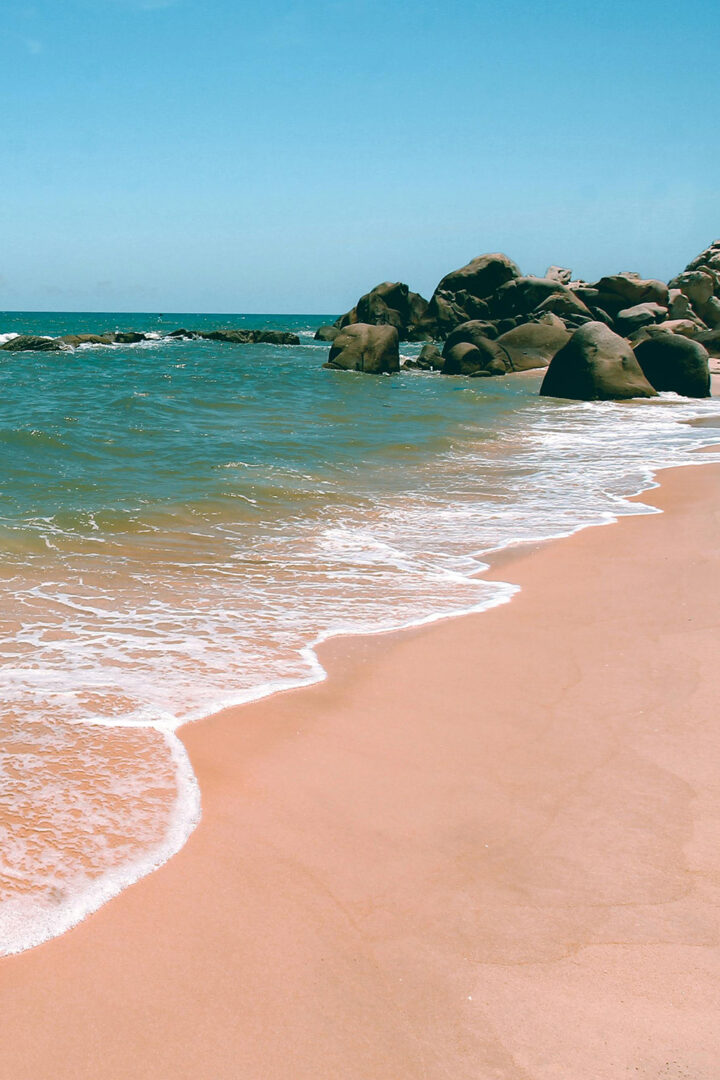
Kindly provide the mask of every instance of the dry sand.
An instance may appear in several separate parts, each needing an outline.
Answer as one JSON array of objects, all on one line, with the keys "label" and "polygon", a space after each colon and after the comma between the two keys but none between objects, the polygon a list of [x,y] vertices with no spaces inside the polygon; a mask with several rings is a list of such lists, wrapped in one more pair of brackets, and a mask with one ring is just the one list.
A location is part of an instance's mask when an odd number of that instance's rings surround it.
[{"label": "dry sand", "polygon": [[330,641],[320,651],[330,677],[325,683],[221,714],[183,731],[203,793],[204,819],[182,853],[61,938],[0,964],[0,1076],[5,1080],[541,1080],[716,1080],[720,1074],[720,636],[720,466],[709,464],[663,473],[662,488],[643,497],[667,513],[628,519],[517,555],[495,572],[523,586],[511,605],[396,635]]}]

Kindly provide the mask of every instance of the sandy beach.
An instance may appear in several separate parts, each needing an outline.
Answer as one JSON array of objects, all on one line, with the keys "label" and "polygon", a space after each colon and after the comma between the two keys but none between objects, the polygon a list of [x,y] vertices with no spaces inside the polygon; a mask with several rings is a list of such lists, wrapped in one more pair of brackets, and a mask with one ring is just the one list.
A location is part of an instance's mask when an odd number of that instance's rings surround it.
[{"label": "sandy beach", "polygon": [[706,464],[661,473],[661,487],[641,497],[665,513],[631,518],[504,558],[491,575],[523,586],[510,605],[392,635],[332,640],[319,650],[328,680],[219,715],[182,730],[203,794],[203,821],[179,855],[58,940],[0,962],[1,1080],[396,1080],[618,1080],[623,1077],[716,1080],[720,1061],[719,984],[720,796],[717,635],[720,606],[720,465]]}]

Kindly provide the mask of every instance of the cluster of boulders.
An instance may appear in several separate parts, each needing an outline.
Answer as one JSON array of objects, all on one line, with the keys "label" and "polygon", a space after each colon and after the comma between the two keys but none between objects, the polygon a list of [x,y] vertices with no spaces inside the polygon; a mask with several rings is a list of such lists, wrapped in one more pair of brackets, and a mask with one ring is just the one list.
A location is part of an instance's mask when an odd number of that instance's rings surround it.
[{"label": "cluster of boulders", "polygon": [[[68,334],[56,337],[19,334],[0,345],[0,350],[10,352],[33,351],[67,351],[86,345],[136,344],[145,341],[158,341],[158,335],[135,331],[113,331],[101,334]],[[167,338],[188,340],[195,339],[205,339],[235,344],[266,343],[281,345],[297,345],[301,341],[296,334],[282,331],[260,330],[233,330],[197,331],[178,329],[167,334]]]},{"label": "cluster of boulders", "polygon": [[720,240],[705,250],[668,284],[627,272],[605,276],[592,283],[573,279],[570,270],[551,265],[544,277],[525,276],[511,259],[500,253],[484,255],[443,277],[428,303],[402,283],[384,283],[372,290],[332,326],[320,327],[315,338],[332,342],[328,366],[371,373],[399,371],[399,341],[426,341],[417,359],[406,361],[404,367],[479,378],[550,367],[540,393],[571,398],[589,399],[643,397],[668,389],[690,397],[709,395],[709,356],[720,358]]}]

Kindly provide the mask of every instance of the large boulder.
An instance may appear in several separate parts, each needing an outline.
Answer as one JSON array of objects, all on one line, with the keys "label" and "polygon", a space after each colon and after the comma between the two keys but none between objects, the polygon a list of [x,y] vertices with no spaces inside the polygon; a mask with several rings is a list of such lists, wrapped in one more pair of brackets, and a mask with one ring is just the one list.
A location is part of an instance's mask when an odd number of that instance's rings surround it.
[{"label": "large boulder", "polygon": [[61,351],[68,348],[60,339],[34,335],[19,335],[11,339],[0,345],[1,350],[10,352],[31,351]]},{"label": "large boulder", "polygon": [[642,328],[662,321],[667,315],[668,309],[654,302],[646,302],[618,311],[615,322],[616,328],[621,335],[629,336]]},{"label": "large boulder", "polygon": [[428,302],[419,294],[411,291],[405,282],[385,282],[378,285],[361,297],[356,306],[336,320],[335,326],[339,329],[358,323],[373,325],[390,325],[397,329],[400,340],[422,340],[428,335],[419,328],[428,308]]},{"label": "large boulder", "polygon": [[517,372],[538,368],[547,367],[557,352],[567,344],[571,336],[558,319],[558,323],[534,322],[521,325],[500,336],[497,340],[498,345],[502,347],[509,358],[512,370]]},{"label": "large boulder", "polygon": [[710,397],[710,376],[707,350],[698,342],[683,336],[661,331],[637,345],[634,351],[638,362],[647,380],[657,391],[672,391],[687,397]]},{"label": "large boulder", "polygon": [[[648,302],[655,302],[667,308],[668,302],[668,287],[665,283],[655,279],[642,279],[638,274],[626,272],[603,277],[591,287],[596,291],[596,304],[614,318],[621,309]],[[578,290],[584,299],[583,290]]]},{"label": "large boulder", "polygon": [[541,395],[580,400],[619,400],[639,397],[644,398],[656,396],[656,392],[644,375],[629,343],[600,322],[590,322],[576,330],[568,342],[551,360],[540,390]]},{"label": "large boulder", "polygon": [[504,375],[509,369],[509,360],[506,353],[495,342],[488,339],[477,339],[473,342],[459,341],[443,353],[444,360],[442,371],[443,375]]},{"label": "large boulder", "polygon": [[373,374],[391,373],[399,370],[399,336],[396,328],[389,325],[376,325],[356,323],[342,329],[332,343],[327,366],[332,368],[357,371]]},{"label": "large boulder", "polygon": [[444,338],[459,324],[473,320],[483,319],[490,313],[487,301],[502,285],[521,276],[518,266],[503,253],[492,253],[479,256],[464,266],[445,275],[434,292],[421,325],[425,331],[433,337]]}]

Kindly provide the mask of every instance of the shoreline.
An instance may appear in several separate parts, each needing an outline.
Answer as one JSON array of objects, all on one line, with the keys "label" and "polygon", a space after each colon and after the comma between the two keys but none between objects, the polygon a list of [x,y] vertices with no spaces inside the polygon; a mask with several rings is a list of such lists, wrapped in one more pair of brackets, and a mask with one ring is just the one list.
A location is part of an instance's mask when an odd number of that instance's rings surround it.
[{"label": "shoreline", "polygon": [[[206,802],[206,815],[181,851],[160,869],[119,895],[76,928],[42,946],[0,961],[0,992],[9,1032],[7,1078],[41,1077],[51,1067],[57,1076],[99,1076],[98,1059],[87,1056],[61,1017],[74,1007],[79,1008],[80,997],[86,1002],[93,1044],[104,1060],[109,1052],[113,1064],[106,1076],[435,1076],[447,1075],[437,1056],[451,1053],[454,1076],[478,1076],[473,1070],[479,1063],[486,1071],[480,1075],[549,1077],[569,1075],[480,1056],[472,1005],[460,1005],[474,994],[452,998],[458,978],[468,980],[467,959],[461,961],[456,944],[445,955],[443,943],[448,946],[461,926],[462,950],[473,952],[475,920],[479,920],[483,947],[504,953],[508,929],[484,925],[482,914],[488,902],[472,908],[476,915],[468,922],[462,906],[453,912],[427,910],[434,889],[409,892],[394,876],[391,863],[383,856],[380,880],[371,825],[387,842],[394,821],[375,819],[375,800],[390,800],[399,823],[404,809],[392,799],[392,792],[377,790],[370,802],[362,784],[355,794],[369,820],[351,823],[359,832],[344,854],[337,847],[334,823],[326,805],[318,809],[319,794],[336,786],[335,770],[327,769],[338,753],[337,741],[370,742],[344,758],[344,795],[353,790],[361,773],[366,783],[375,782],[364,767],[370,747],[377,768],[391,754],[399,788],[413,779],[405,773],[421,767],[426,779],[435,775],[436,760],[429,774],[422,746],[405,736],[415,734],[414,728],[395,730],[396,714],[407,708],[407,696],[413,690],[402,677],[405,666],[387,668],[387,655],[402,656],[408,665],[415,654],[415,678],[430,680],[428,659],[442,657],[446,667],[431,686],[440,701],[453,699],[464,718],[469,705],[466,687],[455,685],[450,675],[466,671],[449,667],[459,644],[468,635],[475,643],[471,654],[507,663],[506,651],[493,642],[490,624],[507,623],[533,645],[525,657],[535,670],[548,647],[528,622],[525,609],[532,604],[544,567],[563,566],[564,577],[552,585],[563,593],[579,548],[602,553],[603,559],[595,572],[608,574],[608,548],[621,553],[630,532],[646,534],[642,543],[652,546],[652,532],[668,524],[693,538],[681,524],[689,486],[696,494],[693,514],[706,518],[712,514],[696,492],[713,493],[712,485],[699,477],[720,476],[720,465],[698,461],[690,484],[679,483],[680,468],[662,471],[660,487],[639,497],[670,512],[662,515],[632,515],[618,522],[609,542],[600,542],[597,529],[584,528],[562,541],[545,544],[512,560],[521,579],[529,578],[514,602],[482,613],[441,620],[429,626],[355,638],[333,638],[319,648],[321,662],[331,677],[307,688],[283,692],[181,729]],[[125,985],[137,987],[147,980],[149,1015],[130,1009],[130,1017],[114,1016],[124,1039],[153,1050],[139,1073],[119,1041],[110,1016],[118,1009]],[[268,1036],[283,1016],[291,1032],[278,1044],[295,1053],[303,1046],[306,1056],[285,1071]],[[409,925],[422,913],[423,932],[408,953],[398,935],[399,904]],[[369,728],[358,727],[357,716],[350,725],[335,726],[348,708],[344,697],[363,690],[365,703],[360,711]],[[200,1009],[203,1030],[213,1031],[214,1046],[196,1045],[191,1034],[178,1030]],[[39,1011],[54,989],[66,987],[67,999],[56,1003],[51,1020],[39,1031]],[[190,983],[203,976],[216,984],[210,994],[210,1012],[190,994]],[[414,826],[432,831],[440,824],[423,802],[413,804]],[[416,873],[424,861],[438,861],[436,848],[413,852],[406,870]],[[397,962],[413,985],[409,1000],[389,976]],[[334,974],[329,995],[314,946],[318,945]],[[363,900],[363,877],[353,863],[364,865],[375,886]],[[388,951],[380,981],[369,954]],[[292,817],[282,803],[294,785],[302,798],[295,802]],[[149,1018],[162,1018],[161,1046],[150,1034]],[[457,905],[465,896],[469,883],[450,891],[445,899]],[[491,970],[517,967],[517,960],[494,956]],[[516,814],[533,815],[533,806],[516,807],[507,823],[517,832]],[[454,764],[462,775],[463,756],[467,750],[478,768],[477,747],[467,746]],[[318,739],[319,716],[332,714],[333,724]],[[426,1024],[430,1048],[419,1053],[418,1032]],[[534,772],[515,738],[510,738],[509,751],[523,754],[523,768]],[[347,808],[336,790],[333,805],[341,823]],[[584,1075],[617,1076],[618,1072],[603,1071],[595,1061],[583,1065],[596,1071]],[[251,977],[247,994],[228,976]],[[506,734],[494,724],[483,734],[500,741]],[[414,967],[420,955],[435,959],[419,973]],[[325,880],[329,860],[338,876],[330,888]],[[542,1017],[534,1019],[537,1045],[542,1045]],[[259,941],[247,926],[273,930]],[[357,948],[358,956],[348,956],[348,923],[353,927],[351,950]],[[473,849],[473,830],[463,833],[463,847]],[[441,757],[445,749],[435,730],[434,752]],[[593,873],[605,884],[597,851]],[[449,801],[464,803],[462,783]],[[661,552],[659,563],[678,558],[677,552]],[[392,850],[401,864],[408,863],[401,846]],[[66,1050],[58,1073],[56,1043]],[[489,822],[498,816],[492,805],[484,805]],[[228,831],[230,818],[243,823],[243,829]],[[209,904],[214,916],[208,925],[201,923]],[[180,986],[167,982],[171,971],[180,976]],[[571,897],[587,919],[587,904]],[[476,1048],[470,1056],[460,1048],[468,1041]],[[239,926],[233,917],[232,904],[240,905]],[[309,1042],[319,1039],[324,1052],[312,1050]],[[232,1021],[228,1010],[231,999],[238,1008]],[[311,768],[312,792],[302,768]],[[457,874],[455,860],[443,873]],[[85,1001],[89,988],[100,1000]],[[583,565],[575,583],[586,581]],[[391,727],[378,727],[376,713]],[[323,1004],[322,1017],[314,1000],[318,996]],[[536,730],[533,738],[542,745],[542,732]],[[520,857],[520,866],[527,872],[527,857]],[[399,1015],[395,993],[404,1001]],[[492,835],[503,835],[498,820]],[[389,1016],[387,994],[395,1001]],[[451,827],[451,847],[459,842]],[[527,945],[528,929],[518,935]],[[423,702],[413,701],[413,709],[422,710]],[[323,918],[318,922],[316,909],[321,904]],[[504,756],[492,759],[502,769]],[[388,717],[388,696],[395,706]],[[447,1031],[435,1014],[440,1009]],[[456,1003],[450,1014],[448,994]],[[304,835],[318,826],[318,836]],[[463,1013],[461,1033],[456,1013]],[[454,976],[452,956],[458,957]]]},{"label": "shoreline", "polygon": [[[400,635],[455,620],[481,615],[511,602],[521,591],[521,585],[496,577],[501,567],[509,566],[553,544],[573,537],[585,531],[617,523],[626,517],[646,517],[660,513],[649,500],[637,514],[604,512],[604,519],[581,523],[567,531],[536,539],[510,540],[495,548],[482,549],[471,554],[481,566],[467,577],[495,583],[506,591],[496,597],[461,610],[439,611],[405,623],[355,631],[332,630],[310,640],[298,653],[307,663],[307,676],[293,679],[278,678],[268,683],[262,683],[225,702],[214,703],[208,711],[189,716],[175,727],[151,727],[164,737],[176,766],[179,790],[185,791],[187,805],[183,810],[177,805],[172,814],[171,839],[158,848],[151,849],[131,866],[122,867],[112,880],[99,879],[90,893],[97,898],[84,907],[76,902],[71,904],[71,915],[58,929],[0,953],[0,958],[21,956],[68,933],[132,887],[180,855],[202,820],[202,791],[181,735],[189,727],[208,722],[221,715],[258,704],[278,696],[300,692],[324,683],[331,675],[321,660],[321,653],[336,640],[349,641]],[[638,490],[619,498],[622,503],[643,501],[643,496],[661,487],[660,475],[704,462],[688,462],[654,469],[648,466],[645,482]],[[719,414],[679,421],[691,427],[720,429]],[[693,453],[720,452],[720,443],[711,442],[691,449]],[[712,385],[715,396],[720,388],[720,378],[713,377]],[[536,372],[526,372],[519,375],[534,376]],[[145,727],[139,720],[134,726]]]}]

